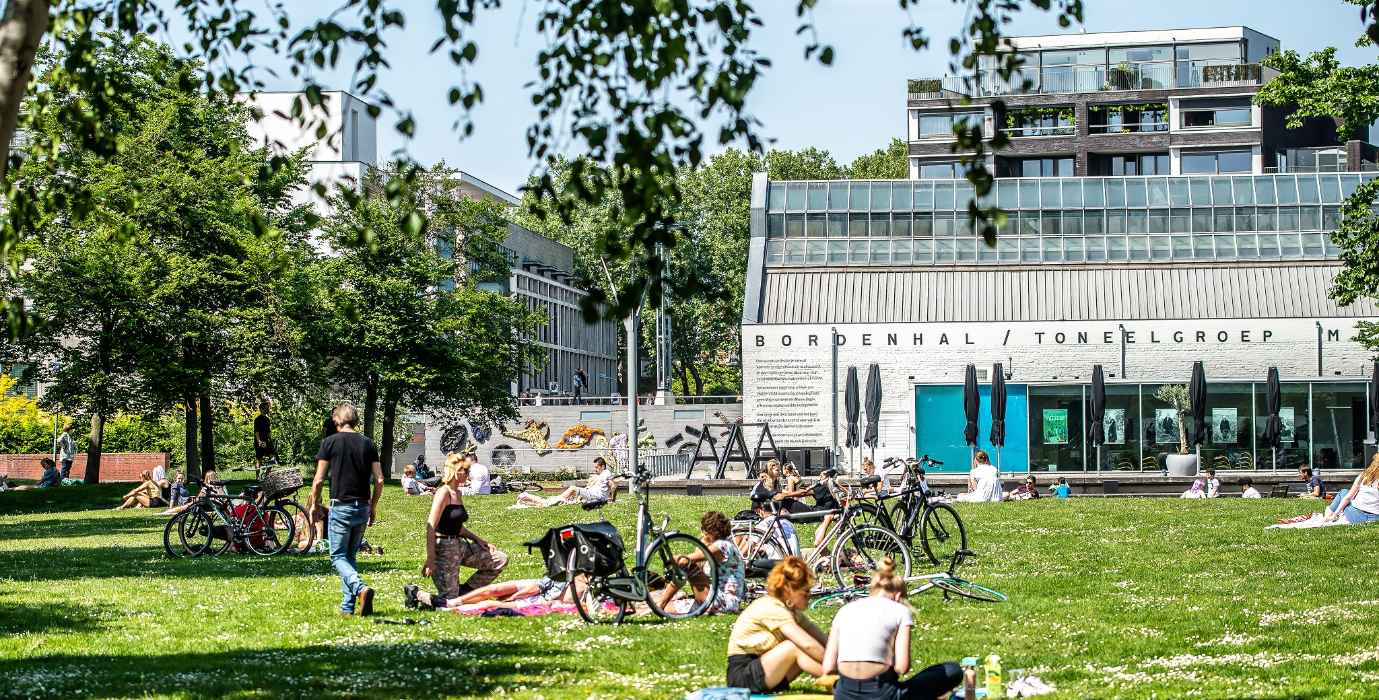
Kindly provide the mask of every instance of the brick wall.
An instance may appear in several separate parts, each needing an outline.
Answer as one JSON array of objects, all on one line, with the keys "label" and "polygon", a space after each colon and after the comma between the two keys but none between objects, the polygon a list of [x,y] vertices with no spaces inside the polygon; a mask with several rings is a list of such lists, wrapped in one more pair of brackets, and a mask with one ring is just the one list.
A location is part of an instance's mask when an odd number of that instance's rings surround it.
[{"label": "brick wall", "polygon": [[[138,481],[141,472],[161,465],[166,469],[169,465],[169,455],[165,453],[106,453],[101,456],[100,478],[101,482],[131,482]],[[15,479],[37,480],[42,472],[41,459],[51,456],[46,454],[0,454],[0,474]],[[84,453],[79,453],[74,461],[70,477],[80,479],[85,477],[86,456]]]}]

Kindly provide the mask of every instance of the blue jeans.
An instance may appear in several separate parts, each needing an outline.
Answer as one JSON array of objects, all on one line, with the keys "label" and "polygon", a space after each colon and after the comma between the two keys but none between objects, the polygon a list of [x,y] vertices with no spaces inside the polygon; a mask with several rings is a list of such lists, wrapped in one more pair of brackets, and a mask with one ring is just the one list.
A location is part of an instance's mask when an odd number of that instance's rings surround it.
[{"label": "blue jeans", "polygon": [[[1349,523],[1356,524],[1379,520],[1379,514],[1369,513],[1356,508],[1352,505],[1348,505],[1343,514]],[[1349,492],[1349,488],[1345,488],[1337,492],[1327,510],[1334,512]]]},{"label": "blue jeans", "polygon": [[328,523],[328,536],[331,562],[341,578],[342,601],[341,612],[354,613],[356,595],[365,587],[356,569],[356,555],[368,523],[370,507],[367,501],[333,503],[330,509]]}]

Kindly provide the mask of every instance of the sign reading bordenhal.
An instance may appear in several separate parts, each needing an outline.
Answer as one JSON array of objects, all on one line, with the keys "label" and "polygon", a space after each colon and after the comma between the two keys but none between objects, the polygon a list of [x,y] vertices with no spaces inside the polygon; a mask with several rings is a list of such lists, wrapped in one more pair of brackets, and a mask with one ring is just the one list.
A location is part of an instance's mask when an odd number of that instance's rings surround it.
[{"label": "sign reading bordenhal", "polygon": [[[1013,383],[1088,383],[1093,364],[1102,363],[1110,381],[1187,382],[1193,361],[1204,361],[1209,381],[1238,380],[1263,381],[1269,365],[1278,366],[1285,380],[1318,377],[1319,322],[1323,376],[1364,376],[1369,353],[1354,340],[1356,319],[1302,318],[1181,321],[861,324],[817,325],[747,325],[742,328],[745,419],[769,422],[780,446],[825,446],[831,444],[832,329],[837,329],[839,422],[843,421],[842,386],[848,365],[880,364],[884,389],[882,411],[913,416],[914,384],[961,384],[964,367],[970,362],[987,371],[995,361],[1004,363]],[[1122,347],[1125,355],[1125,374],[1121,376]]]}]

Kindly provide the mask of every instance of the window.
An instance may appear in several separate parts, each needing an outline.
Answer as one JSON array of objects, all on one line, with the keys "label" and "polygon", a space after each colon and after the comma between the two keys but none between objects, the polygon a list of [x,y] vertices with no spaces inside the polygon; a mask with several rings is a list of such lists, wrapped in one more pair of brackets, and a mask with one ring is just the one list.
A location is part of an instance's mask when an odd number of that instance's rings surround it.
[{"label": "window", "polygon": [[1248,173],[1252,171],[1252,151],[1243,149],[1242,150],[1199,152],[1184,151],[1181,160],[1181,170],[1183,174],[1216,173]]},{"label": "window", "polygon": [[955,161],[921,161],[918,166],[919,179],[951,179],[965,177],[967,169],[962,163]]},{"label": "window", "polygon": [[1070,177],[1074,175],[1074,159],[1069,157],[1051,158],[998,159],[998,177]]},{"label": "window", "polygon": [[1071,135],[1075,133],[1075,115],[1072,106],[1065,107],[1015,110],[1007,112],[1005,120],[1006,132],[1012,137]]},{"label": "window", "polygon": [[1147,154],[1128,154],[1124,155],[1102,154],[1092,154],[1089,159],[1089,175],[1100,176],[1168,175],[1170,170],[1170,159],[1168,153],[1151,153]]},{"label": "window", "polygon": [[1223,104],[1197,106],[1193,103],[1185,103],[1181,111],[1181,128],[1216,128],[1247,127],[1252,125],[1252,107],[1247,103]]},{"label": "window", "polygon": [[1204,74],[1211,66],[1238,65],[1242,62],[1241,43],[1227,43],[1225,44],[1195,44],[1176,47],[1177,69],[1177,86],[1182,87],[1195,87],[1211,81],[1204,81]]},{"label": "window", "polygon": [[982,122],[983,118],[981,113],[965,113],[925,114],[919,113],[918,118],[918,129],[916,139],[954,138],[954,124],[966,124],[978,127]]},{"label": "window", "polygon": [[1169,127],[1167,105],[1162,103],[1109,105],[1088,108],[1089,133],[1131,133],[1168,131]]}]

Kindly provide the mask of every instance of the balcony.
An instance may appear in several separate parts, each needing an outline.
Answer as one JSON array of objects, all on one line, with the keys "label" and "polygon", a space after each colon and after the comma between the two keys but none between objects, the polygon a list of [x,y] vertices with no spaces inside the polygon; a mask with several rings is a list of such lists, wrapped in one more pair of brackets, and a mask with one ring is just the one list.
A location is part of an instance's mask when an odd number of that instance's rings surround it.
[{"label": "balcony", "polygon": [[972,77],[947,76],[943,79],[909,80],[909,100],[1018,95],[1089,93],[1115,91],[1162,90],[1178,88],[1229,87],[1262,85],[1269,76],[1260,64],[1208,59],[1191,61],[1124,62],[1116,64],[1046,65],[1042,69],[1024,68],[1006,80],[997,71],[981,70]]}]

